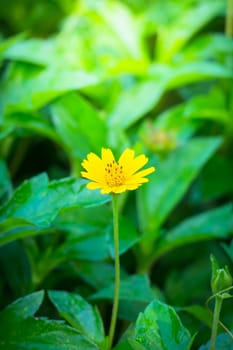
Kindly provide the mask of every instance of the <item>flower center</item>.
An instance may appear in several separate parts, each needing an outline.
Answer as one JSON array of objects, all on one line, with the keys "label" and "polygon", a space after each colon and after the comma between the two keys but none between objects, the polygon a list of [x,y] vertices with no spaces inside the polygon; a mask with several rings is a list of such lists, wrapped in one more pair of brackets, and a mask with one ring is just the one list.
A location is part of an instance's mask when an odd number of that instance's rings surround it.
[{"label": "flower center", "polygon": [[105,169],[105,180],[108,186],[110,186],[110,187],[122,185],[125,179],[123,172],[123,168],[121,164],[120,166],[116,161],[113,160],[111,163],[107,163]]}]

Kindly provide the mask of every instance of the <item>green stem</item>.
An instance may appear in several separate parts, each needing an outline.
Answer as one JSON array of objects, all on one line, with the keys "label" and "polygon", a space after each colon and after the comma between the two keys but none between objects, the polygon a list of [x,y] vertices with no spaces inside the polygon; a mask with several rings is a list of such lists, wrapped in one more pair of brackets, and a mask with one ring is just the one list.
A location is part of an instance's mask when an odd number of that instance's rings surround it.
[{"label": "green stem", "polygon": [[223,300],[220,295],[219,297],[218,294],[215,299],[215,303],[213,319],[212,328],[211,337],[210,346],[210,350],[215,350],[215,346],[217,333],[219,320],[220,313],[222,305],[222,300]]},{"label": "green stem", "polygon": [[113,341],[115,332],[117,317],[119,301],[120,279],[120,268],[119,247],[119,238],[118,217],[118,210],[117,195],[112,195],[113,213],[113,217],[114,239],[114,247],[115,269],[115,279],[114,296],[112,312],[110,327],[109,334],[109,338],[108,349],[110,350],[112,346]]}]

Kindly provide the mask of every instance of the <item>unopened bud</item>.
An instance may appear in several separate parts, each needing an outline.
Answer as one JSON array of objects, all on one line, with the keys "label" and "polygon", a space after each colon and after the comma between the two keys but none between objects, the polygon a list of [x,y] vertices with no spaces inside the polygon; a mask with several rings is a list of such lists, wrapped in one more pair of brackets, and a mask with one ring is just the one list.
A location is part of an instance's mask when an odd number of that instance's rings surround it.
[{"label": "unopened bud", "polygon": [[225,268],[220,268],[216,259],[212,254],[210,258],[211,259],[212,271],[211,286],[213,294],[219,293],[220,292],[232,286],[233,280],[229,270],[227,266],[223,267]]}]

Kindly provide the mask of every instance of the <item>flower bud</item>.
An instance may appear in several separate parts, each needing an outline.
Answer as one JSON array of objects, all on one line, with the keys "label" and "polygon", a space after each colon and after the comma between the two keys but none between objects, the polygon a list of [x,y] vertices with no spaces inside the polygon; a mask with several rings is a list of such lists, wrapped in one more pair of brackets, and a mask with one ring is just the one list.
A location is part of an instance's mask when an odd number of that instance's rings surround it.
[{"label": "flower bud", "polygon": [[212,254],[210,257],[211,260],[212,270],[211,286],[213,294],[219,293],[219,292],[232,286],[233,280],[229,270],[227,266],[223,267],[225,268],[220,268],[216,259]]}]

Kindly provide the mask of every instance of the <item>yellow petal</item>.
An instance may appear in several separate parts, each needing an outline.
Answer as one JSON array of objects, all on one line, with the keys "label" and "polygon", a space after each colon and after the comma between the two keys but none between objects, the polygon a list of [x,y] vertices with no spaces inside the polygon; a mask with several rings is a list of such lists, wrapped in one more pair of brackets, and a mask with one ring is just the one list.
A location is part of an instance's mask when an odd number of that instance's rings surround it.
[{"label": "yellow petal", "polygon": [[119,164],[123,166],[125,176],[127,177],[133,174],[142,167],[148,162],[148,158],[144,155],[140,155],[135,158],[134,157],[134,151],[129,149],[126,149],[123,153],[119,160]]},{"label": "yellow petal", "polygon": [[142,185],[140,184],[136,183],[138,184],[127,184],[126,186],[127,190],[134,190],[138,188],[138,187]]},{"label": "yellow petal", "polygon": [[132,174],[133,174],[138,170],[144,166],[148,161],[148,159],[145,155],[141,155],[137,157],[133,160],[133,163],[130,170],[128,171]]},{"label": "yellow petal", "polygon": [[156,170],[155,167],[151,167],[146,169],[145,169],[137,173],[132,175],[132,177],[138,178],[136,177],[142,177],[146,176],[150,174]]},{"label": "yellow petal", "polygon": [[121,185],[119,186],[115,186],[112,188],[112,192],[115,193],[122,193],[126,191],[127,189],[125,185]]},{"label": "yellow petal", "polygon": [[145,176],[155,171],[155,169],[154,167],[150,167],[150,168],[143,170],[137,173],[132,175],[127,179],[126,178],[125,183],[128,187],[128,185],[139,184],[145,183],[149,181]]},{"label": "yellow petal", "polygon": [[104,164],[113,163],[111,162],[115,161],[115,159],[111,150],[109,149],[102,148],[101,152],[103,164],[106,165]]},{"label": "yellow petal", "polygon": [[81,172],[81,176],[87,179],[92,180],[98,182],[101,182],[101,178],[100,181],[98,181],[97,175],[89,172]]},{"label": "yellow petal", "polygon": [[112,191],[111,187],[107,187],[103,186],[101,189],[101,193],[103,194],[107,194],[112,192]]},{"label": "yellow petal", "polygon": [[101,188],[102,186],[102,184],[95,182],[91,182],[89,183],[85,186],[89,189],[93,189],[92,190]]},{"label": "yellow petal", "polygon": [[102,162],[100,158],[95,154],[93,153],[89,153],[87,156],[87,160],[85,159],[81,164],[87,171],[88,169],[93,167],[93,166],[97,167],[95,166],[101,166]]},{"label": "yellow petal", "polygon": [[138,178],[135,178],[133,177],[131,178],[124,183],[126,184],[124,185],[131,186],[144,183],[148,182],[150,180],[147,178],[142,177]]},{"label": "yellow petal", "polygon": [[119,163],[122,165],[128,164],[130,162],[131,164],[131,162],[134,158],[134,152],[135,154],[134,150],[127,148],[123,151],[123,152],[119,159]]},{"label": "yellow petal", "polygon": [[81,165],[83,166],[83,168],[88,172],[86,173],[82,172],[81,175],[86,178],[97,181],[98,182],[104,181],[104,165],[102,161],[98,156],[93,153],[89,153],[87,157],[87,160],[84,160]]}]

